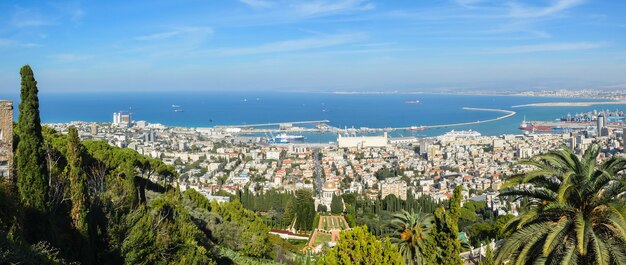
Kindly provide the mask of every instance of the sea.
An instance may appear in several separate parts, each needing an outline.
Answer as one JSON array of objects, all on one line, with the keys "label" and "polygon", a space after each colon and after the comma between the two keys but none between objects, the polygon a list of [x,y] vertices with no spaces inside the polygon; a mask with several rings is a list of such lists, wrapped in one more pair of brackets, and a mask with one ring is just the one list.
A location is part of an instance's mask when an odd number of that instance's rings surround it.
[{"label": "sea", "polygon": [[[130,112],[135,120],[144,120],[150,123],[159,123],[169,126],[198,127],[211,127],[219,125],[237,125],[322,120],[329,120],[329,125],[341,128],[379,128],[421,126],[469,122],[497,118],[505,114],[498,112],[464,110],[463,107],[511,110],[518,112],[514,116],[493,122],[420,131],[395,131],[389,135],[393,137],[430,137],[440,135],[452,130],[473,130],[485,135],[518,134],[522,133],[518,128],[522,120],[554,120],[566,115],[595,110],[626,110],[625,105],[598,105],[586,107],[512,107],[518,105],[547,102],[566,102],[599,101],[605,100],[520,96],[465,95],[451,94],[405,93],[371,94],[311,92],[226,91],[209,91],[211,92],[105,92],[39,93],[42,123],[56,123],[76,121],[99,122],[111,122],[113,112],[123,111]],[[337,135],[333,133],[308,133],[303,135],[306,142],[321,143],[336,141]],[[16,120],[19,94],[0,94],[0,99],[14,100]],[[419,101],[419,104],[407,104],[406,101]],[[270,137],[266,135],[253,135],[261,137]]]}]

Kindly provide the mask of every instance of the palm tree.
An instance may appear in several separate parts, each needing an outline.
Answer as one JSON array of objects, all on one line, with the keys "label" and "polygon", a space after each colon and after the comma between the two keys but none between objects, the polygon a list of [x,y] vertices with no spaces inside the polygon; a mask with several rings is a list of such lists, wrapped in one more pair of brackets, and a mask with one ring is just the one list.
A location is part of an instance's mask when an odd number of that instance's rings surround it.
[{"label": "palm tree", "polygon": [[416,213],[403,210],[401,212],[394,215],[394,219],[392,220],[390,225],[395,232],[391,238],[391,242],[397,245],[407,264],[425,264],[424,255],[427,250],[427,241],[429,237],[429,233],[434,219],[432,215],[419,212]]},{"label": "palm tree", "polygon": [[496,264],[623,264],[626,260],[626,184],[622,170],[626,169],[626,158],[615,156],[598,165],[597,160],[600,149],[597,145],[591,145],[580,158],[568,148],[536,156],[520,164],[536,168],[526,173],[514,176],[506,181],[503,187],[507,189],[500,196],[513,196],[516,200],[526,199],[525,212],[508,223],[504,229],[513,233],[497,250]]}]

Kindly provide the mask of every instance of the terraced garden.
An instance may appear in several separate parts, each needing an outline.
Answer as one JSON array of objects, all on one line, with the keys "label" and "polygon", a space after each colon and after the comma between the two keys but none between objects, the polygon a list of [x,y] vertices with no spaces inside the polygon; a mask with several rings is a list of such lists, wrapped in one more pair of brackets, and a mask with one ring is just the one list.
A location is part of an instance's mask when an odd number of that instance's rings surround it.
[{"label": "terraced garden", "polygon": [[320,245],[328,243],[335,242],[338,238],[340,231],[350,228],[343,216],[320,216],[318,226],[313,233],[310,239],[308,246],[314,250],[320,249]]}]

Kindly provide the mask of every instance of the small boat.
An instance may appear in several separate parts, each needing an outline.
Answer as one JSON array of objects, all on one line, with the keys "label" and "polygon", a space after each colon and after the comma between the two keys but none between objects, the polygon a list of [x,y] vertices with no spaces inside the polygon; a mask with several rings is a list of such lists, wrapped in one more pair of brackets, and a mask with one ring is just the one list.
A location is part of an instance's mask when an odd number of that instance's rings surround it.
[{"label": "small boat", "polygon": [[174,109],[175,112],[184,112],[184,110],[182,109]]},{"label": "small boat", "polygon": [[180,108],[180,105],[176,105],[174,104],[170,106],[173,108]]},{"label": "small boat", "polygon": [[418,104],[421,102],[418,100],[412,100],[410,101],[406,101],[403,103],[408,104]]}]

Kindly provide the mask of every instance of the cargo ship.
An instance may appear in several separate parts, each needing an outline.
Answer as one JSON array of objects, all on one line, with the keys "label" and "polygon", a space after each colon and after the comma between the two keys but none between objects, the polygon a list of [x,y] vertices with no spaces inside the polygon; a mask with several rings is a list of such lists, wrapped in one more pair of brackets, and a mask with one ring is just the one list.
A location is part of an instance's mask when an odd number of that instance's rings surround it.
[{"label": "cargo ship", "polygon": [[298,135],[294,135],[280,134],[275,137],[274,137],[273,141],[276,143],[288,143],[298,141],[302,141],[304,140],[304,136]]},{"label": "cargo ship", "polygon": [[408,104],[418,104],[421,102],[418,100],[412,100],[410,101],[406,101],[403,103]]},{"label": "cargo ship", "polygon": [[549,131],[553,130],[553,127],[548,125],[538,125],[534,123],[528,123],[524,118],[524,120],[520,125],[519,129],[525,131]]}]

